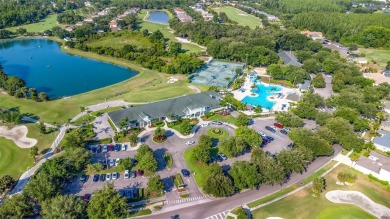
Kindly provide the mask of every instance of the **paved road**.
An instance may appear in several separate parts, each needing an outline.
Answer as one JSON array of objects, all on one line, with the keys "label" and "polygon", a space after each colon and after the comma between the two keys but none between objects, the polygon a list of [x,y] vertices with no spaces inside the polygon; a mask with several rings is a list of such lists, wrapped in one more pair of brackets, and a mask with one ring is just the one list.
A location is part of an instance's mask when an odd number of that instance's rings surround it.
[{"label": "paved road", "polygon": [[327,98],[328,98],[333,94],[332,85],[332,76],[323,74],[323,77],[324,75],[326,85],[325,88],[314,88],[315,93],[319,94],[321,96],[326,99]]},{"label": "paved road", "polygon": [[93,123],[94,127],[93,129],[96,134],[95,139],[99,139],[112,138],[115,136],[115,132],[110,125],[108,121],[108,115],[106,112],[105,114],[98,116]]},{"label": "paved road", "polygon": [[342,148],[336,145],[334,155],[329,157],[319,157],[308,167],[307,171],[302,174],[293,174],[288,182],[288,183],[281,185],[283,186],[277,185],[272,186],[270,185],[265,185],[260,187],[259,190],[248,190],[227,198],[219,199],[213,201],[200,204],[197,204],[196,207],[192,205],[183,208],[179,205],[169,208],[163,209],[160,214],[146,216],[143,218],[154,219],[168,219],[172,216],[178,214],[180,218],[191,219],[198,219],[209,218],[209,217],[244,204],[261,198],[278,191],[291,185],[299,182],[306,177],[310,175],[317,170],[330,161],[334,157],[341,152]]}]

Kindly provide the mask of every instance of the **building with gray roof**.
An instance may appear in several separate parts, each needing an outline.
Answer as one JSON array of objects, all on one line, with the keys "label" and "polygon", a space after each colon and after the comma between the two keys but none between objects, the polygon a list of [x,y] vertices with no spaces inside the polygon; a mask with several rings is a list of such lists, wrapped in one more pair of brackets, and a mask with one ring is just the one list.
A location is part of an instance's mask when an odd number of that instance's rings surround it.
[{"label": "building with gray roof", "polygon": [[371,174],[376,177],[383,180],[388,181],[390,182],[390,157],[380,154],[374,151],[371,151],[370,155],[367,157],[361,156],[356,162],[355,168],[360,171],[366,174]]},{"label": "building with gray roof", "polygon": [[108,113],[109,118],[115,126],[118,131],[122,129],[121,124],[127,117],[128,121],[127,125],[122,128],[144,127],[151,125],[153,121],[161,121],[165,120],[170,121],[174,120],[179,117],[182,118],[191,118],[202,115],[208,112],[223,109],[220,105],[221,99],[221,95],[214,91],[210,91],[188,95],[150,103],[139,106],[122,109]]},{"label": "building with gray roof", "polygon": [[295,56],[292,52],[293,51],[281,51],[283,52],[279,52],[278,55],[283,61],[284,64],[287,65],[292,65],[298,67],[302,67],[302,65]]},{"label": "building with gray roof", "polygon": [[377,132],[381,135],[376,137],[373,140],[373,142],[377,149],[384,151],[390,151],[390,131],[380,130]]}]

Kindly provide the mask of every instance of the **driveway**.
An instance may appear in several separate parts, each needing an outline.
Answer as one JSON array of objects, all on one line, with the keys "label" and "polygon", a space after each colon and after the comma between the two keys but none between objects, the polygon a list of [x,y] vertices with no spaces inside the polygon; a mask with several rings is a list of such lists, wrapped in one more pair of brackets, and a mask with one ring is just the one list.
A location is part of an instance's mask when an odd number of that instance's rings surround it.
[{"label": "driveway", "polygon": [[99,139],[112,138],[115,136],[115,132],[111,127],[108,121],[108,117],[107,113],[97,117],[93,123],[94,127],[94,131],[96,134],[95,139]]},{"label": "driveway", "polygon": [[314,88],[315,93],[319,94],[321,96],[326,99],[327,98],[328,98],[333,94],[332,85],[332,76],[323,74],[323,77],[324,75],[326,85],[325,88]]}]

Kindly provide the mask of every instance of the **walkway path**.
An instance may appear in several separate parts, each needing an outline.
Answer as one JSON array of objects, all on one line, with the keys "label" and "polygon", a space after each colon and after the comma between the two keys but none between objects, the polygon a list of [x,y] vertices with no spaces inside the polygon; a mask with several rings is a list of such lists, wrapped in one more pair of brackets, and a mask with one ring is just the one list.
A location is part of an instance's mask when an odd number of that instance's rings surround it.
[{"label": "walkway path", "polygon": [[193,85],[188,85],[189,88],[195,90],[196,93],[200,93],[201,91],[199,88]]}]

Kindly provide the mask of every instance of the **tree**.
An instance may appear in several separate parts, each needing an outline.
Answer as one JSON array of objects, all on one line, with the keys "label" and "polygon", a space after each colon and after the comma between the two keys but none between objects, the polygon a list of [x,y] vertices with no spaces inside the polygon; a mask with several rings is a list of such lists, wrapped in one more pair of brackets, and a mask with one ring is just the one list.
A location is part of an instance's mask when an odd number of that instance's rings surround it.
[{"label": "tree", "polygon": [[35,215],[34,214],[34,201],[28,196],[23,193],[21,194],[16,194],[11,197],[6,198],[4,203],[0,207],[0,215],[4,218],[24,218]]},{"label": "tree", "polygon": [[46,93],[44,92],[40,92],[38,95],[38,97],[40,100],[44,102],[49,100],[49,99]]},{"label": "tree", "polygon": [[238,138],[244,139],[244,141],[249,145],[247,146],[253,147],[260,146],[262,142],[262,140],[259,134],[253,129],[246,127],[238,127],[235,131],[235,137]]},{"label": "tree", "polygon": [[238,117],[237,118],[236,124],[239,126],[247,126],[249,123],[249,118],[244,114],[240,113]]},{"label": "tree", "polygon": [[244,139],[240,138],[232,137],[227,138],[229,139],[225,139],[219,142],[219,147],[220,151],[227,155],[229,157],[234,157],[240,155],[244,150],[248,146]]},{"label": "tree", "polygon": [[324,74],[318,73],[320,74],[316,74],[312,80],[312,83],[315,88],[325,88],[326,84],[325,79],[323,75]]},{"label": "tree", "polygon": [[314,195],[314,196],[318,196],[322,191],[326,189],[326,182],[325,178],[321,177],[319,177],[315,179],[314,178],[313,183],[311,189]]},{"label": "tree", "polygon": [[312,73],[316,73],[321,69],[321,65],[319,61],[316,59],[308,59],[304,61],[303,64],[302,68],[306,70],[307,72]]},{"label": "tree", "polygon": [[41,134],[46,134],[47,130],[46,132],[46,124],[45,126],[44,122],[40,121],[39,124],[39,129]]},{"label": "tree", "polygon": [[182,47],[181,43],[172,41],[169,44],[169,52],[171,56],[176,57],[180,52]]},{"label": "tree", "polygon": [[23,35],[27,33],[27,30],[24,28],[18,28],[17,30],[16,28],[16,33],[20,35]]},{"label": "tree", "polygon": [[302,127],[304,123],[303,124],[303,120],[294,114],[290,112],[281,112],[277,114],[276,115],[276,121],[286,127]]},{"label": "tree", "polygon": [[60,182],[56,180],[55,182],[52,177],[47,173],[43,172],[42,172],[37,175],[34,176],[25,187],[24,192],[25,193],[30,196],[35,198],[37,201],[41,203],[47,199],[53,198],[54,197],[60,194],[63,188],[63,185],[59,184]]},{"label": "tree", "polygon": [[162,193],[164,188],[164,183],[161,178],[158,174],[155,175],[149,178],[149,180],[147,184],[147,191],[155,194]]},{"label": "tree", "polygon": [[88,216],[90,219],[113,218],[121,218],[125,217],[128,208],[125,197],[122,197],[114,188],[113,184],[106,184],[104,188],[93,193],[93,195],[90,200],[87,209]]},{"label": "tree", "polygon": [[253,188],[257,185],[261,183],[261,176],[260,174],[257,166],[246,161],[237,161],[233,163],[232,167],[229,171],[234,183],[234,186],[238,188],[238,189]]},{"label": "tree", "polygon": [[10,175],[5,175],[0,178],[0,194],[2,194],[6,191],[10,189],[14,185],[15,181]]},{"label": "tree", "polygon": [[254,108],[254,112],[257,113],[262,113],[262,109],[261,106],[257,106]]},{"label": "tree", "polygon": [[184,135],[189,135],[191,133],[192,129],[192,125],[191,125],[189,120],[188,119],[184,119],[181,123],[179,127],[180,132]]},{"label": "tree", "polygon": [[277,160],[281,163],[284,168],[285,172],[289,174],[293,172],[298,173],[302,173],[306,168],[309,163],[314,159],[313,154],[313,153],[310,149],[302,147],[297,147],[293,149],[285,149],[279,152],[277,156]]},{"label": "tree", "polygon": [[385,69],[389,71],[390,71],[390,61],[388,61],[386,66]]},{"label": "tree", "polygon": [[139,139],[137,135],[138,134],[134,134],[134,133],[130,135],[129,138],[130,144],[134,146],[135,145],[136,145]]},{"label": "tree", "polygon": [[86,203],[82,200],[72,195],[60,195],[51,199],[45,200],[42,204],[42,209],[41,214],[44,218],[57,219],[55,218],[62,219],[60,218],[82,219],[87,218],[86,209]]},{"label": "tree", "polygon": [[38,154],[38,148],[39,147],[35,146],[31,148],[30,149],[30,155],[34,160],[35,163],[36,161],[36,157]]},{"label": "tree", "polygon": [[237,219],[248,219],[252,218],[248,215],[247,211],[242,207],[239,207],[237,211],[236,210]]},{"label": "tree", "polygon": [[80,106],[80,111],[83,112],[87,109],[83,106]]},{"label": "tree", "polygon": [[155,137],[165,137],[166,132],[165,129],[161,128],[162,127],[157,127],[154,132]]},{"label": "tree", "polygon": [[211,175],[206,179],[204,184],[203,189],[205,193],[210,194],[216,197],[224,197],[232,195],[234,193],[234,189],[233,184],[230,178],[227,177],[222,174],[219,174],[215,175]]},{"label": "tree", "polygon": [[131,169],[133,166],[133,162],[132,158],[123,158],[125,159],[121,159],[119,163],[119,166],[122,171],[127,170],[131,170]]},{"label": "tree", "polygon": [[212,141],[211,137],[204,135],[202,135],[199,139],[198,145],[194,148],[193,158],[197,160],[204,163],[208,163],[210,160],[210,149],[212,146]]},{"label": "tree", "polygon": [[[77,172],[83,170],[91,161],[92,156],[92,152],[84,148],[67,148],[65,151],[64,158],[65,156],[65,162],[67,162],[69,166],[68,167],[68,168],[74,170],[72,171]],[[95,165],[95,169],[99,169],[99,167]]]},{"label": "tree", "polygon": [[153,153],[146,153],[139,161],[138,166],[141,170],[153,172],[156,172],[158,168],[158,164],[157,161],[154,156]]}]

